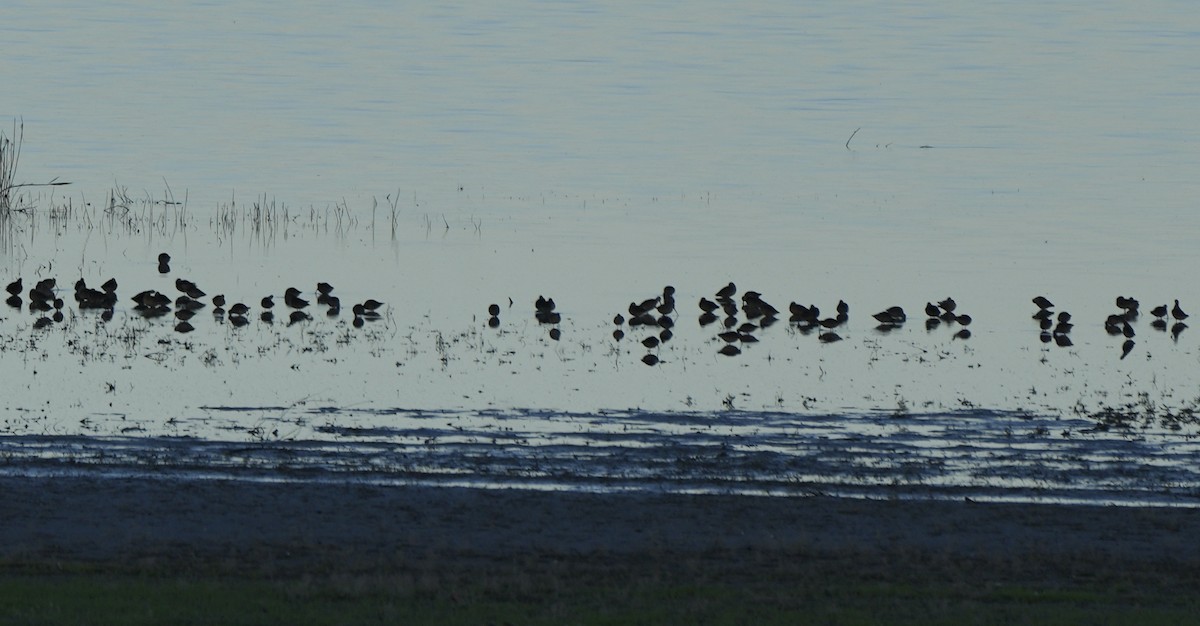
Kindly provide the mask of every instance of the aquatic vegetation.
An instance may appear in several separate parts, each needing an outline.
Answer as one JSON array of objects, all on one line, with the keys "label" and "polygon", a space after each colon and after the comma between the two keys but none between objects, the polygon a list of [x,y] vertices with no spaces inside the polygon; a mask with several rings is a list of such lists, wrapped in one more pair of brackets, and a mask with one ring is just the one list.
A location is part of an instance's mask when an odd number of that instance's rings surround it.
[{"label": "aquatic vegetation", "polygon": [[[55,187],[70,184],[66,182],[55,179],[45,183],[19,183],[16,174],[20,156],[24,127],[23,122],[14,121],[11,138],[0,132],[0,220],[6,220],[15,211],[26,211],[29,203],[20,196],[14,197],[14,192],[20,189],[36,187]],[[0,221],[0,227],[5,225]]]}]

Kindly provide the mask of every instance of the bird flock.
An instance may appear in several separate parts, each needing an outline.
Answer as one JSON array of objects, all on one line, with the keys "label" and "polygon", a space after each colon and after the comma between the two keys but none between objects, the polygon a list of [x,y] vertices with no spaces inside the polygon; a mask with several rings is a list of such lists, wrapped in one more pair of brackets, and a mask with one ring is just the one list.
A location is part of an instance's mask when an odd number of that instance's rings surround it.
[{"label": "bird flock", "polygon": [[[251,306],[241,302],[228,304],[224,294],[215,295],[206,301],[208,294],[194,282],[181,277],[174,281],[179,294],[173,297],[152,289],[142,291],[132,296],[133,311],[143,318],[150,319],[173,316],[175,332],[186,333],[196,330],[191,320],[211,303],[211,316],[218,322],[226,321],[237,328],[250,323]],[[23,278],[18,277],[6,285],[7,296],[6,305],[19,310],[25,306],[24,295],[29,299],[29,312],[40,315],[33,323],[34,329],[43,329],[64,321],[63,311],[65,304],[55,278],[42,278],[25,293]],[[99,311],[101,320],[110,322],[119,301],[117,294],[118,284],[115,278],[110,278],[97,288],[88,286],[85,280],[81,278],[74,283],[73,297],[79,310]],[[283,302],[287,309],[288,326],[313,320],[311,314],[307,312],[310,302],[303,297],[305,293],[294,287],[288,287],[283,293]],[[359,329],[367,322],[380,319],[383,303],[373,298],[352,305],[353,325]],[[329,283],[318,282],[315,291],[317,304],[326,307],[325,315],[333,319],[341,314],[341,303]],[[275,320],[275,295],[267,295],[259,301],[259,320],[269,323]],[[171,274],[169,253],[158,255],[158,270],[160,274]]]},{"label": "bird flock", "polygon": [[[698,323],[701,328],[716,327],[714,338],[721,344],[716,353],[730,357],[738,355],[749,345],[759,342],[758,332],[779,322],[781,311],[765,300],[760,292],[748,290],[738,295],[737,284],[730,282],[709,297],[700,297]],[[661,362],[659,349],[673,339],[675,326],[679,315],[676,305],[674,286],[666,285],[660,294],[638,301],[630,302],[625,312],[614,315],[612,337],[618,343],[631,337],[649,351],[641,359],[646,365],[653,366]],[[793,301],[788,306],[788,324],[803,334],[819,331],[816,338],[824,344],[843,340],[836,330],[849,321],[850,306],[843,300],[838,300],[833,315],[822,317],[821,309],[815,304],[803,304]],[[936,307],[931,303],[927,308],[931,318],[925,323],[928,330],[943,324],[957,324],[963,327],[954,336],[965,340],[970,337],[970,316],[955,312],[956,305],[953,299],[947,298]],[[539,324],[550,325],[549,337],[557,342],[561,337],[560,316],[553,299],[539,295],[534,304],[535,318]],[[903,307],[893,306],[873,315],[879,331],[885,332],[900,328],[908,319]],[[499,305],[494,303],[489,306],[488,327],[499,328]]]},{"label": "bird flock", "polygon": [[[749,290],[739,294],[735,283],[730,282],[709,297],[700,297],[698,323],[701,328],[718,327],[714,337],[719,345],[718,354],[731,357],[741,354],[748,345],[760,342],[756,333],[780,321],[781,312],[765,300],[760,292]],[[618,343],[631,337],[648,350],[641,360],[651,366],[661,363],[659,349],[674,337],[674,328],[678,318],[674,286],[667,285],[659,295],[629,303],[626,312],[614,315],[612,337]],[[849,321],[850,306],[843,300],[838,300],[833,315],[822,317],[821,309],[815,304],[803,304],[793,301],[788,306],[788,325],[803,334],[815,332],[820,343],[831,343],[843,340],[837,330]],[[1043,295],[1031,299],[1037,310],[1032,317],[1039,324],[1041,342],[1061,347],[1071,347],[1072,315],[1066,311],[1055,312],[1053,303]],[[953,339],[966,340],[971,338],[972,316],[963,312],[952,297],[925,304],[925,329],[930,332],[943,327],[951,330]],[[1124,359],[1133,350],[1135,331],[1131,323],[1138,319],[1139,304],[1136,299],[1121,296],[1116,299],[1118,312],[1108,316],[1104,325],[1108,334],[1125,336],[1120,359]],[[1188,326],[1183,322],[1188,316],[1176,298],[1172,307],[1161,305],[1152,309],[1153,320],[1151,327],[1160,331],[1168,331],[1175,340]],[[539,295],[534,304],[535,318],[539,324],[550,325],[549,337],[555,341],[561,339],[560,316],[553,299]],[[891,306],[872,315],[878,332],[887,333],[902,327],[909,320],[902,306]],[[499,328],[499,304],[490,304],[488,327]],[[1168,317],[1174,322],[1168,326]]]},{"label": "bird flock", "polygon": [[[718,354],[732,358],[759,341],[759,332],[781,321],[782,313],[755,290],[740,291],[731,281],[711,295],[699,298],[699,328],[712,330]],[[191,320],[210,305],[213,320],[241,327],[250,323],[253,308],[244,302],[228,302],[224,294],[210,296],[194,282],[178,276],[174,283],[178,294],[170,295],[151,289],[132,295],[132,312],[146,319],[173,316],[175,332],[188,333],[195,329]],[[633,339],[648,351],[640,360],[651,367],[661,362],[661,348],[673,339],[679,317],[674,286],[668,285],[654,296],[630,302],[624,311],[613,316],[612,339],[617,342]],[[20,310],[26,305],[35,316],[34,329],[43,329],[64,321],[65,302],[55,278],[43,278],[27,290],[20,276],[7,285],[7,305]],[[816,305],[791,301],[787,308],[787,325],[804,335],[815,333],[820,343],[833,343],[843,339],[838,331],[850,320],[850,305],[839,299],[828,316]],[[329,318],[341,316],[342,305],[331,284],[319,281],[310,293],[289,286],[281,296],[283,307],[279,314],[289,326],[313,320],[308,297],[311,293]],[[1072,347],[1071,333],[1074,325],[1070,311],[1056,311],[1053,303],[1043,295],[1031,299],[1037,310],[1032,316],[1038,326],[1042,343],[1063,347]],[[970,340],[972,317],[962,311],[953,297],[924,304],[926,331],[949,328],[954,339]],[[81,278],[74,283],[73,298],[79,310],[99,311],[100,320],[110,321],[119,302],[117,281],[112,278],[93,288]],[[1103,327],[1109,335],[1124,337],[1120,359],[1128,356],[1135,346],[1135,327],[1141,308],[1138,300],[1120,295],[1115,300],[1117,311],[1106,317]],[[1188,316],[1176,298],[1172,305],[1162,304],[1151,308],[1151,328],[1178,338],[1185,329]],[[562,317],[553,298],[539,295],[534,302],[534,317],[539,325],[549,326],[549,339],[560,341]],[[886,333],[903,327],[909,319],[902,306],[890,306],[871,315],[877,332]],[[367,299],[350,307],[356,329],[381,318],[382,301]],[[276,293],[259,299],[257,318],[269,324],[276,319]],[[495,303],[488,306],[487,327],[500,328],[501,307]],[[171,274],[171,256],[165,252],[157,256],[159,274]]]}]

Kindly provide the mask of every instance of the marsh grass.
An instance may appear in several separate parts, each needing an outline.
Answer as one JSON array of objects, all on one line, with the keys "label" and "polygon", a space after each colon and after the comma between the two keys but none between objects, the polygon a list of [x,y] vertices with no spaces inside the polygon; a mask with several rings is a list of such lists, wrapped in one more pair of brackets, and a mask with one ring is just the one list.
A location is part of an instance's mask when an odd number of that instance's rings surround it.
[{"label": "marsh grass", "polygon": [[[83,195],[76,197],[27,192],[34,188],[57,187],[70,183],[54,179],[45,183],[20,183],[17,178],[23,135],[23,123],[14,121],[11,137],[0,131],[0,252],[8,252],[20,233],[34,238],[43,229],[59,235],[70,227],[89,234],[97,230],[106,235],[144,235],[148,237],[171,237],[200,229],[206,220],[197,219],[189,209],[187,190],[179,199],[165,179],[162,192],[133,194],[124,186],[113,186],[100,203],[89,202]],[[248,203],[238,201],[236,196],[208,212],[207,226],[211,234],[224,241],[241,233],[262,244],[271,244],[278,238],[286,239],[293,234],[314,233],[345,237],[360,227],[360,217],[344,199],[322,208],[310,206],[306,209],[296,209],[263,193]],[[393,241],[398,238],[401,225],[400,190],[388,196],[390,236]],[[372,235],[376,232],[377,199],[372,199],[369,227]],[[482,221],[472,217],[463,229],[480,234]],[[427,213],[419,224],[427,233],[432,227],[432,220]],[[451,224],[443,215],[441,220],[446,231],[451,231]]]}]

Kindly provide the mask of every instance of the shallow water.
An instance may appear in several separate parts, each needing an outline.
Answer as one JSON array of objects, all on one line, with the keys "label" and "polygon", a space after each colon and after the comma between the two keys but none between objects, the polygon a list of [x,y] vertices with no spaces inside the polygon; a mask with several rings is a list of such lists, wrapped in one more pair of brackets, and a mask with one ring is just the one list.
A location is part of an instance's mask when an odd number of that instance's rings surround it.
[{"label": "shallow water", "polygon": [[[379,446],[400,454],[429,427],[408,417],[444,414],[479,440],[502,426],[545,435],[563,487],[583,488],[644,474],[638,488],[723,489],[743,475],[750,491],[888,489],[893,484],[969,490],[981,497],[1034,493],[1128,502],[1195,498],[1187,458],[1196,428],[1185,415],[1198,401],[1196,335],[1155,331],[1143,312],[1130,355],[1100,326],[1118,294],[1195,309],[1200,297],[1186,279],[1200,271],[1195,102],[1200,18],[1181,4],[1014,4],[959,15],[935,3],[802,6],[788,4],[596,7],[571,3],[508,5],[504,12],[444,5],[383,10],[367,2],[325,6],[90,4],[62,2],[10,6],[0,32],[11,47],[0,114],[25,120],[19,180],[70,180],[69,187],[25,188],[0,241],[0,278],[56,276],[68,302],[73,281],[118,278],[122,300],[107,324],[68,305],[65,322],[35,333],[29,311],[0,311],[0,358],[6,400],[0,425],[14,467],[39,462],[47,437],[87,443],[79,459],[167,457],[200,472],[180,445],[298,450],[306,464],[368,468],[357,448]],[[128,296],[149,287],[173,295],[177,276],[253,305],[264,295],[330,281],[343,301],[383,300],[383,318],[356,330],[347,315],[288,326],[280,321],[235,329],[203,310],[187,336],[132,312]],[[696,302],[731,281],[759,292],[786,315],[736,358],[721,357],[714,327],[699,327]],[[732,461],[674,475],[654,468],[734,436],[717,426],[743,417],[762,423],[763,434],[737,434],[777,454],[748,472]],[[678,288],[675,337],[660,349],[643,349],[641,329],[614,343],[612,317],[669,284]],[[916,443],[887,436],[869,450],[812,444],[898,412],[930,450],[961,461],[892,462]],[[852,305],[841,343],[825,344],[785,322],[788,302],[814,303],[829,313],[840,298]],[[1076,317],[1070,349],[1040,343],[1030,298],[1043,293]],[[422,463],[464,473],[490,445],[436,445],[433,459],[391,468],[406,480],[426,479]],[[495,448],[518,461],[456,479],[547,484],[523,445]],[[951,296],[974,318],[969,341],[953,339],[954,328],[924,329],[923,304]],[[570,469],[563,460],[598,442],[565,434],[627,427],[637,434]],[[1001,441],[1007,427],[1037,444],[1013,458],[951,453]],[[554,296],[563,317],[557,342],[532,317],[537,295]],[[643,425],[656,418],[706,425],[677,444]],[[910,322],[886,334],[875,329],[872,312],[902,304]],[[1106,407],[1118,409],[1136,428],[1092,433]],[[822,426],[778,443],[775,424],[810,421]],[[159,276],[153,259],[164,250],[174,257],[172,273]],[[485,325],[490,303],[502,305],[500,328]],[[309,452],[333,441],[345,460]]]}]

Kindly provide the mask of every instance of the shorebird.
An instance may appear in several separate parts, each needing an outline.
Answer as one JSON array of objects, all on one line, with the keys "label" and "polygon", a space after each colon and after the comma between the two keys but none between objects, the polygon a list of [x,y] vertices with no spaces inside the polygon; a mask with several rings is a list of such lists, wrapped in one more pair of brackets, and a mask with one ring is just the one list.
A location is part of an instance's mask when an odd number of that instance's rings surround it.
[{"label": "shorebird", "polygon": [[729,282],[726,286],[719,290],[716,294],[717,298],[731,299],[736,293],[736,287],[733,282]]},{"label": "shorebird", "polygon": [[1168,309],[1167,305],[1163,304],[1156,307],[1151,310],[1152,315],[1158,318],[1164,318],[1168,313]]},{"label": "shorebird", "polygon": [[1171,310],[1171,314],[1174,319],[1181,321],[1186,319],[1190,316],[1182,310],[1179,303],[1179,299],[1175,299],[1173,308]]},{"label": "shorebird", "polygon": [[301,292],[296,288],[290,287],[285,290],[284,301],[287,306],[294,309],[302,309],[308,306],[309,302],[299,297]]},{"label": "shorebird", "polygon": [[267,296],[262,299],[260,303],[262,308],[268,310],[273,308],[274,304],[273,296]]},{"label": "shorebird", "polygon": [[498,304],[494,304],[489,305],[488,310],[489,315],[494,316],[492,317],[498,316],[500,312],[500,308]]},{"label": "shorebird", "polygon": [[1116,306],[1121,309],[1135,316],[1136,316],[1140,303],[1135,299],[1131,297],[1126,297],[1118,296],[1116,299]]},{"label": "shorebird", "polygon": [[956,302],[951,298],[949,297],[944,300],[938,303],[938,304],[944,311],[949,312],[953,312],[956,307]]},{"label": "shorebird", "polygon": [[[906,315],[902,308],[898,306],[894,306],[873,315],[874,319],[882,324],[898,325],[906,322]],[[947,308],[947,311],[952,310]]]},{"label": "shorebird", "polygon": [[[1043,310],[1048,309],[1053,307],[1053,303],[1046,298],[1046,297],[1038,295],[1040,296],[1034,297],[1032,301],[1038,308]],[[1118,297],[1118,307],[1120,304],[1120,300]]]},{"label": "shorebird", "polygon": [[889,324],[894,323],[894,319],[892,315],[887,311],[882,311],[872,315],[872,317],[877,321],[884,324]]},{"label": "shorebird", "polygon": [[16,280],[10,283],[6,286],[6,290],[9,294],[14,296],[18,296],[22,293],[23,289],[22,278],[17,278]]},{"label": "shorebird", "polygon": [[47,300],[51,300],[55,297],[54,292],[56,288],[56,280],[53,278],[48,278],[37,282],[34,287],[30,290],[29,295],[30,299]]}]

